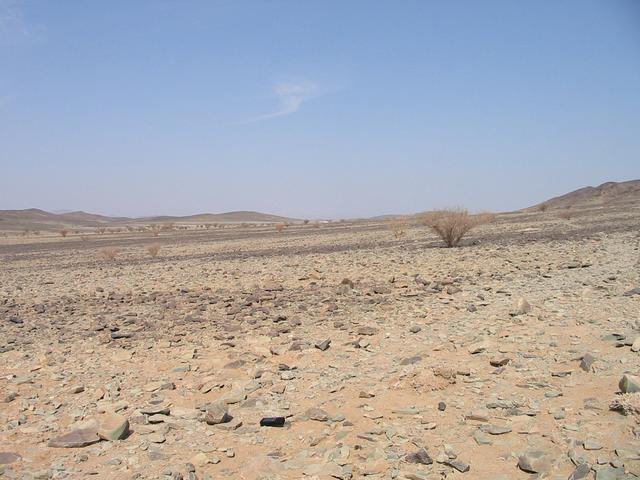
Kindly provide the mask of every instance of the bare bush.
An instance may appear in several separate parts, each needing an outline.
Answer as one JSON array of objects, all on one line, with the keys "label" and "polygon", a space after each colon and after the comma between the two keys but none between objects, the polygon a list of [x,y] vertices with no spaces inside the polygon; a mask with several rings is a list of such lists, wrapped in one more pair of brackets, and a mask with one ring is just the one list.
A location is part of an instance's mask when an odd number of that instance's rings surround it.
[{"label": "bare bush", "polygon": [[60,229],[58,233],[64,238],[69,234],[69,230],[65,229]]},{"label": "bare bush", "polygon": [[538,210],[541,212],[546,212],[548,210],[549,206],[549,205],[545,203],[538,205]]},{"label": "bare bush", "polygon": [[285,223],[277,223],[275,226],[275,228],[278,233],[282,233],[284,230],[286,226]]},{"label": "bare bush", "polygon": [[101,248],[100,253],[101,257],[106,260],[111,261],[115,260],[119,253],[120,253],[118,249],[113,247],[106,247],[102,249]]},{"label": "bare bush", "polygon": [[83,243],[87,243],[89,241],[89,237],[86,235],[81,235],[81,240]]},{"label": "bare bush", "polygon": [[392,218],[387,221],[388,228],[391,230],[395,238],[399,239],[405,235],[408,225],[406,218]]},{"label": "bare bush", "polygon": [[452,208],[437,211],[427,212],[421,215],[420,218],[423,224],[433,230],[445,243],[448,248],[458,246],[465,235],[474,228],[482,224],[490,222],[495,219],[495,215],[491,213],[483,213],[475,215],[471,215],[466,209],[458,208]]},{"label": "bare bush", "polygon": [[162,246],[158,243],[154,243],[150,245],[147,248],[148,253],[154,258],[157,257],[161,247]]}]

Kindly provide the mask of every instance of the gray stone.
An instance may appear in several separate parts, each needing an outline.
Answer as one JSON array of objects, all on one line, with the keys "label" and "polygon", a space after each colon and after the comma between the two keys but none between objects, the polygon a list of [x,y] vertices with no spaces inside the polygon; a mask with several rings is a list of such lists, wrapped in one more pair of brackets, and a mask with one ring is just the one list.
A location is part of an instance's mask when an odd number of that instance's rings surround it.
[{"label": "gray stone", "polygon": [[550,471],[552,467],[551,458],[546,452],[539,450],[530,450],[518,457],[518,467],[525,472],[534,473],[546,473]]},{"label": "gray stone", "polygon": [[100,441],[100,438],[97,433],[96,429],[90,428],[85,429],[80,429],[72,431],[52,439],[48,443],[48,447],[61,448],[79,448],[91,445]]},{"label": "gray stone", "polygon": [[316,348],[322,351],[326,351],[329,347],[331,343],[331,341],[330,339],[326,339],[315,344],[315,348]]},{"label": "gray stone", "polygon": [[640,378],[636,376],[630,375],[624,375],[621,379],[619,383],[619,388],[622,393],[633,393],[640,392]]},{"label": "gray stone", "polygon": [[591,372],[593,367],[593,365],[596,359],[591,354],[587,353],[582,357],[580,364],[580,368],[586,372]]}]

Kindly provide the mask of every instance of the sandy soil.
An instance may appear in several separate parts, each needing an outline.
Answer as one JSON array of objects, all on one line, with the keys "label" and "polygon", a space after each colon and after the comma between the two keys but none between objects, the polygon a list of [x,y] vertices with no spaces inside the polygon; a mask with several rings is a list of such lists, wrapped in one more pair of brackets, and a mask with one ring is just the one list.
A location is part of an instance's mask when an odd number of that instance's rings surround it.
[{"label": "sandy soil", "polygon": [[[398,240],[382,222],[290,226],[281,234],[271,227],[239,227],[209,231],[165,232],[157,238],[147,234],[91,235],[85,242],[76,237],[0,238],[0,478],[186,478],[294,479],[307,478],[437,479],[442,478],[515,479],[535,477],[619,479],[640,477],[640,428],[637,415],[610,410],[623,374],[640,375],[640,356],[631,346],[640,335],[640,284],[639,217],[637,209],[598,209],[562,221],[550,212],[501,215],[496,222],[473,231],[462,248],[442,249],[437,238],[423,228],[412,227]],[[96,433],[127,421],[120,439],[97,441]],[[65,434],[80,429],[88,445],[64,449]],[[260,427],[261,417],[286,416],[283,428]],[[220,408],[228,410],[223,423],[206,423]],[[113,261],[102,258],[101,251],[111,246],[120,250]],[[162,248],[154,259],[145,248],[158,241]],[[529,460],[536,473],[522,471]]]}]

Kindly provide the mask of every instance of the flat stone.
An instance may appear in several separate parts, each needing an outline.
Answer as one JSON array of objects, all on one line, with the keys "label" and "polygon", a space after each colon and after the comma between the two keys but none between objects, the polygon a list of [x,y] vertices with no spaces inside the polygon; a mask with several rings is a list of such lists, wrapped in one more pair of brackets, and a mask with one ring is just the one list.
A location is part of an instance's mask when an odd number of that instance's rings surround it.
[{"label": "flat stone", "polygon": [[97,433],[96,429],[90,428],[82,429],[75,430],[49,440],[48,445],[49,447],[60,448],[82,448],[91,445],[100,441],[100,438]]},{"label": "flat stone", "polygon": [[331,341],[330,339],[326,339],[315,344],[315,348],[316,348],[322,351],[326,351],[329,347],[331,343]]},{"label": "flat stone", "polygon": [[505,356],[497,356],[492,358],[491,357],[490,364],[495,367],[499,367],[504,366],[508,364],[510,360],[510,358]]},{"label": "flat stone", "polygon": [[160,432],[153,432],[146,437],[149,442],[159,444],[159,443],[163,443],[167,440],[166,439],[165,435]]},{"label": "flat stone", "polygon": [[330,418],[327,412],[319,408],[311,408],[307,410],[306,414],[310,420],[316,420],[314,421],[324,422],[328,420]]},{"label": "flat stone", "polygon": [[222,430],[226,430],[230,431],[235,430],[242,426],[242,422],[239,418],[235,417],[228,421],[228,422],[217,424],[216,427]]},{"label": "flat stone", "polygon": [[22,458],[19,454],[12,452],[0,452],[0,465],[5,465],[13,463],[21,459]]},{"label": "flat stone", "polygon": [[510,427],[493,425],[489,424],[491,425],[482,425],[480,426],[480,430],[491,435],[502,435],[508,433],[509,433],[513,430]]},{"label": "flat stone", "polygon": [[586,450],[599,450],[603,448],[601,444],[595,441],[588,440],[584,442],[583,443],[583,448]]},{"label": "flat stone", "polygon": [[357,333],[360,335],[370,336],[375,335],[378,331],[379,330],[375,328],[370,326],[365,326],[358,328]]},{"label": "flat stone", "polygon": [[482,342],[477,342],[470,345],[467,349],[467,351],[471,354],[475,354],[480,353],[486,350],[490,347],[489,343],[486,341],[480,341]]},{"label": "flat stone", "polygon": [[453,468],[458,471],[462,473],[468,472],[470,469],[470,465],[466,463],[459,460],[447,460],[443,462],[443,464]]},{"label": "flat stone", "polygon": [[422,359],[422,357],[418,355],[414,356],[413,356],[405,358],[400,361],[400,365],[411,365],[420,362]]}]

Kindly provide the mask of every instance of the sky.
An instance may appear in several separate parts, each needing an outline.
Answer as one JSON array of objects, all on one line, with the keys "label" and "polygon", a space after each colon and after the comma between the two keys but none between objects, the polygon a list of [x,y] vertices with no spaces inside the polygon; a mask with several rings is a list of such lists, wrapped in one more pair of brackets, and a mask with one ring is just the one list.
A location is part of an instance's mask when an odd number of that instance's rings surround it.
[{"label": "sky", "polygon": [[474,210],[506,211],[526,207],[586,185],[640,178],[640,2],[633,0],[440,1],[276,0],[247,1],[131,0],[0,0],[0,209],[40,208],[51,211],[83,210],[95,213],[132,216],[254,210],[302,218],[349,218],[459,206]]}]

